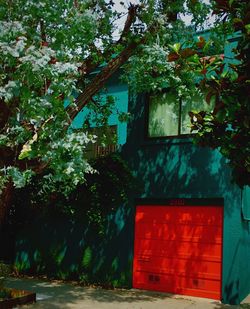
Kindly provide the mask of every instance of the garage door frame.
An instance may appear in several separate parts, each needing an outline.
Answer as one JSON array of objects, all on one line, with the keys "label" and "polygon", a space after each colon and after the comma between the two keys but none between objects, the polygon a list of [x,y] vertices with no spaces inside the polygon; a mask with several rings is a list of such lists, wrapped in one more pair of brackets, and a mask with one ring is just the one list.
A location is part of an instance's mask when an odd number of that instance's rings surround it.
[{"label": "garage door frame", "polygon": [[[151,206],[149,207],[158,206],[172,206],[178,207],[185,206],[202,207],[204,206],[209,207],[209,206],[213,207],[217,206],[222,208],[222,218],[221,227],[222,231],[221,238],[221,270],[220,279],[221,277],[220,286],[220,297],[222,300],[223,284],[223,247],[224,241],[223,243],[224,233],[224,198],[138,198],[135,199],[134,218],[134,223],[133,246],[133,252],[132,275],[132,281],[133,281],[134,271],[135,237],[135,229],[136,221],[135,223],[136,213],[136,206]],[[133,282],[132,284],[133,287]]]}]

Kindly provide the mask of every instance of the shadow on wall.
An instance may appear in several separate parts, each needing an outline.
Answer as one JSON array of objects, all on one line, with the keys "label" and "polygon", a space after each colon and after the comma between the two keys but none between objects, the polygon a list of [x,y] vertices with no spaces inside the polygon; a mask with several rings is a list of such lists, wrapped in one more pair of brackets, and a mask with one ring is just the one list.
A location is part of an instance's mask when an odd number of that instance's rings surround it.
[{"label": "shadow on wall", "polygon": [[[128,141],[123,148],[123,156],[128,162],[137,179],[140,190],[134,193],[136,197],[149,197],[169,198],[178,197],[187,198],[191,197],[198,198],[210,198],[221,197],[235,201],[235,196],[239,194],[239,188],[230,182],[231,178],[230,170],[227,165],[226,161],[218,151],[200,147],[194,145],[191,138],[167,139],[162,138],[158,139],[150,139],[146,137],[146,128],[145,97],[142,95],[129,104],[132,117],[128,126]],[[230,216],[235,206],[233,202],[225,208],[225,215]]]},{"label": "shadow on wall", "polygon": [[100,172],[89,177],[86,184],[77,188],[68,199],[63,199],[59,196],[57,200],[50,200],[47,204],[40,202],[38,209],[29,208],[37,213],[32,216],[31,212],[25,211],[31,219],[22,224],[17,240],[16,251],[16,259],[15,263],[18,271],[39,274],[46,274],[51,277],[66,279],[75,279],[87,284],[96,283],[108,286],[129,286],[131,281],[131,270],[132,232],[127,223],[131,220],[131,212],[127,204],[126,192],[132,187],[133,177],[122,160],[115,155],[96,159],[94,167]]},{"label": "shadow on wall", "polygon": [[22,273],[35,274],[45,274],[49,277],[54,278],[78,280],[85,284],[89,284],[94,283],[103,285],[107,287],[118,286],[130,286],[131,278],[131,264],[128,263],[132,255],[131,251],[132,245],[130,241],[131,237],[131,229],[123,223],[129,220],[130,212],[126,207],[121,207],[114,216],[109,218],[106,228],[106,232],[104,236],[97,235],[95,230],[91,229],[88,224],[82,220],[76,221],[69,221],[69,219],[62,217],[54,219],[50,217],[41,217],[21,231],[16,242],[16,253],[15,266],[17,270]]},{"label": "shadow on wall", "polygon": [[245,275],[239,272],[239,265],[241,265],[242,255],[238,247],[241,242],[242,221],[241,217],[240,200],[240,189],[235,185],[231,183],[231,172],[224,158],[218,151],[195,146],[192,142],[192,138],[164,139],[166,138],[148,139],[146,130],[147,122],[145,108],[145,99],[143,95],[129,104],[132,117],[128,126],[128,142],[123,148],[123,155],[127,160],[137,179],[138,183],[138,190],[134,192],[134,197],[141,198],[224,198],[224,230],[223,249],[224,253],[223,272],[224,288],[223,295],[225,302],[238,303],[240,298],[240,281]]}]

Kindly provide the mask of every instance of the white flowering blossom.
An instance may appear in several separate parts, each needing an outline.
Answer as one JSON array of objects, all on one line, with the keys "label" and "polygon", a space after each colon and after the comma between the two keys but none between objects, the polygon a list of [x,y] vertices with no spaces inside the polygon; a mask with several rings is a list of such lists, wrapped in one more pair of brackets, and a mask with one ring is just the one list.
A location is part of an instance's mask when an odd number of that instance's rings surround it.
[{"label": "white flowering blossom", "polygon": [[11,166],[7,166],[9,167],[3,167],[5,168],[0,170],[1,175],[2,173],[8,176],[11,176],[12,179],[15,187],[17,188],[21,188],[28,184],[31,180],[34,173],[33,171],[28,169],[24,171],[20,171],[17,167]]},{"label": "white flowering blossom", "polygon": [[7,42],[0,42],[0,48],[4,56],[5,55],[9,54],[13,57],[18,58],[24,50],[26,45],[26,37],[21,37],[17,39],[17,40],[6,43]]},{"label": "white flowering blossom", "polygon": [[78,63],[74,63],[64,62],[65,63],[60,62],[56,62],[54,66],[53,67],[53,71],[59,74],[72,73],[77,73],[78,71],[78,67],[82,64]]},{"label": "white flowering blossom", "polygon": [[[48,150],[44,153],[43,160],[47,161],[51,161],[50,167],[53,171],[53,177],[46,176],[45,179],[48,186],[48,182],[51,186],[53,181],[60,182],[60,191],[66,195],[72,188],[78,184],[83,182],[86,173],[94,173],[95,171],[87,161],[85,157],[84,151],[89,143],[95,142],[94,137],[83,132],[68,132],[68,135],[61,139],[58,139],[50,143]],[[69,156],[70,160],[64,162],[63,158],[65,155]]]},{"label": "white flowering blossom", "polygon": [[43,108],[45,107],[48,108],[52,108],[53,107],[51,102],[50,102],[45,98],[40,98],[40,103]]},{"label": "white flowering blossom", "polygon": [[[169,86],[182,96],[188,93],[188,86],[182,87],[183,79],[174,75],[176,63],[168,62],[170,45],[178,39],[178,35],[185,36],[180,30],[174,32],[173,26],[168,26],[168,16],[161,5],[163,1],[145,0],[143,4],[135,7],[136,17],[131,19],[132,23],[131,28],[119,31],[115,30],[117,21],[125,18],[115,8],[112,1],[99,1],[85,0],[71,1],[59,0],[55,1],[45,0],[20,0],[16,1],[2,1],[0,9],[0,81],[1,123],[0,146],[8,148],[11,158],[1,158],[0,175],[0,189],[5,182],[11,180],[17,188],[24,186],[33,177],[30,168],[45,172],[43,188],[47,190],[60,190],[66,194],[77,184],[84,182],[85,174],[95,172],[86,160],[88,147],[98,139],[86,131],[74,132],[71,123],[75,115],[72,111],[79,103],[75,95],[86,94],[86,101],[90,102],[88,115],[90,124],[105,125],[114,109],[111,101],[102,100],[99,94],[107,76],[99,75],[99,82],[94,85],[89,72],[99,67],[101,71],[114,55],[120,56],[121,61],[115,61],[110,74],[117,70],[116,64],[124,65],[122,53],[126,54],[131,43],[139,46],[141,41],[146,42],[133,50],[140,53],[140,57],[134,57],[127,64],[132,70],[131,75],[126,70],[126,76],[136,91],[157,90]],[[174,2],[174,7],[190,2],[179,0]],[[98,104],[91,103],[91,97],[95,98]],[[114,33],[123,35],[116,40]],[[83,89],[88,85],[93,92]],[[148,40],[141,40],[145,34]],[[171,3],[167,11],[173,8]],[[91,116],[92,112],[97,116]]]},{"label": "white flowering blossom", "polygon": [[25,32],[24,28],[21,22],[19,21],[0,21],[0,39],[7,36],[13,35],[24,34]]},{"label": "white flowering blossom", "polygon": [[35,7],[39,9],[43,9],[46,5],[45,2],[41,1],[42,0],[37,1],[33,1],[29,0],[27,1],[27,5],[29,5]]},{"label": "white flowering blossom", "polygon": [[67,165],[66,169],[63,171],[68,175],[69,175],[73,173],[74,171],[75,173],[75,170],[73,166],[73,163],[71,162],[70,161]]},{"label": "white flowering blossom", "polygon": [[23,63],[31,63],[33,68],[33,71],[38,71],[44,68],[48,64],[51,59],[51,58],[55,56],[55,51],[50,48],[46,47],[43,46],[42,48],[38,49],[33,45],[26,50],[25,55],[18,60]]},{"label": "white flowering blossom", "polygon": [[5,85],[0,87],[0,98],[3,98],[6,102],[10,101],[13,97],[16,90],[20,87],[20,83],[19,83],[16,81],[7,81],[9,82]]}]

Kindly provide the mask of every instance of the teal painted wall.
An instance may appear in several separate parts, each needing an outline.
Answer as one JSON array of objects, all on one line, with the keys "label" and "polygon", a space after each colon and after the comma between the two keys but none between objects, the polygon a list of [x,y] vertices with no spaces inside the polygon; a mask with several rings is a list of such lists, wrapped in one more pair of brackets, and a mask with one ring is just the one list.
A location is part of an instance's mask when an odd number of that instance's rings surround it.
[{"label": "teal painted wall", "polygon": [[[152,139],[150,140],[145,137],[145,128],[147,121],[147,114],[145,110],[145,96],[141,95],[137,100],[130,102],[129,107],[129,111],[133,116],[128,126],[128,141],[123,148],[123,153],[138,180],[138,189],[134,194],[134,198],[224,198],[224,204],[223,253],[222,294],[222,301],[226,303],[237,304],[250,292],[250,279],[249,275],[250,267],[249,259],[250,249],[250,232],[248,223],[242,220],[241,201],[241,189],[231,183],[230,170],[226,164],[225,160],[218,151],[211,150],[194,146],[189,138],[169,139]],[[135,207],[135,200],[132,206]]]},{"label": "teal painted wall", "polygon": [[[107,94],[113,96],[116,102],[115,107],[113,114],[109,116],[108,123],[110,125],[117,125],[118,145],[122,145],[126,143],[127,127],[127,122],[119,122],[117,113],[115,109],[117,109],[120,112],[127,112],[128,108],[128,86],[120,81],[120,75],[117,73],[109,79],[108,83],[106,85],[107,90]],[[74,129],[81,128],[89,112],[86,106],[75,118],[73,122],[71,127]],[[105,94],[102,96],[105,97]]]},{"label": "teal painted wall", "polygon": [[241,234],[240,251],[241,257],[239,269],[240,277],[240,283],[239,287],[240,293],[240,299],[242,299],[248,295],[250,291],[250,187],[248,186],[243,188],[242,193],[242,222],[241,220],[242,226]]},{"label": "teal painted wall", "polygon": [[[98,236],[95,229],[91,228],[86,220],[82,219],[74,221],[62,216],[53,218],[44,216],[37,217],[32,223],[24,227],[17,237],[16,248],[15,266],[21,273],[36,274],[46,274],[53,278],[79,280],[84,283],[91,284],[91,283],[100,284],[106,286],[125,287],[129,287],[131,264],[127,263],[131,260],[131,256],[127,256],[132,244],[126,241],[129,234],[128,227],[122,224],[126,220],[129,210],[124,207],[114,216],[110,217],[106,229],[106,234],[102,237]],[[119,246],[122,242],[123,246]]]}]

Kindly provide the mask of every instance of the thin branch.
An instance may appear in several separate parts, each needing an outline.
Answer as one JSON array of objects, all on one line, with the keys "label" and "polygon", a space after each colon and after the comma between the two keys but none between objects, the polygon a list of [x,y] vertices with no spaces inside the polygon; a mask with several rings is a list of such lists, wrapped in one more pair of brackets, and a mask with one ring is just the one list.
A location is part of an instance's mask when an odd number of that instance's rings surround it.
[{"label": "thin branch", "polygon": [[[111,45],[111,48],[108,48],[105,52],[101,53],[101,51],[98,51],[99,55],[104,59],[105,59],[112,56],[114,47],[120,44],[124,44],[123,40],[128,34],[130,30],[131,26],[135,20],[138,10],[140,6],[138,5],[132,5],[132,3],[128,9],[127,18],[124,25],[120,38]],[[91,55],[90,56],[86,58],[82,65],[79,69],[86,74],[90,73],[97,68],[100,64],[100,63],[93,62]]]},{"label": "thin branch", "polygon": [[128,13],[127,18],[125,22],[123,30],[119,39],[116,43],[117,44],[121,43],[128,33],[129,33],[131,26],[135,20],[137,15],[138,10],[140,6],[138,5],[132,5],[132,3],[128,9]]},{"label": "thin branch", "polygon": [[69,127],[72,122],[76,116],[91,100],[93,96],[99,92],[110,77],[135,53],[135,51],[139,46],[144,44],[147,40],[148,34],[153,35],[157,32],[157,27],[151,25],[144,34],[144,36],[139,40],[133,41],[128,45],[124,48],[122,52],[114,58],[111,59],[108,63],[91,81],[85,88],[84,90],[77,98],[74,105],[69,105],[66,109],[66,113],[67,111],[69,117],[69,121],[65,128]]},{"label": "thin branch", "polygon": [[45,29],[45,25],[43,20],[40,20],[40,26],[41,38],[41,42],[47,42],[46,34]]},{"label": "thin branch", "polygon": [[78,9],[79,9],[79,4],[78,0],[74,0],[74,7]]}]

